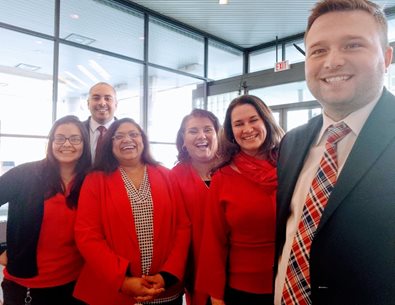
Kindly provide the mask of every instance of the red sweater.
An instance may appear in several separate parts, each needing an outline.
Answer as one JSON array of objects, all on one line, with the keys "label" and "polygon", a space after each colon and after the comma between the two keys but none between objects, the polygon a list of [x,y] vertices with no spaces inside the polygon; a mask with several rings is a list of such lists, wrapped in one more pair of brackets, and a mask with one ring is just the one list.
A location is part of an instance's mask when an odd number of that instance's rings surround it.
[{"label": "red sweater", "polygon": [[76,209],[72,210],[67,207],[64,195],[59,193],[44,202],[44,215],[37,248],[37,255],[38,275],[31,278],[20,278],[10,275],[4,268],[4,277],[23,286],[31,288],[39,288],[59,286],[76,280],[82,267],[83,261],[81,256],[78,251],[74,238],[74,226],[76,214]]},{"label": "red sweater", "polygon": [[203,230],[204,214],[206,204],[208,197],[209,189],[205,183],[189,163],[178,163],[171,171],[172,176],[175,187],[179,188],[182,196],[186,211],[191,222],[192,236],[185,278],[185,284],[188,292],[187,299],[187,305],[206,305],[208,295],[204,293],[200,293],[194,290],[195,280],[197,268],[197,264],[200,248]]},{"label": "red sweater", "polygon": [[232,288],[251,293],[262,294],[272,294],[272,287],[275,235],[275,211],[276,185],[266,186],[261,186],[253,182],[234,170],[229,165],[218,171],[213,178],[210,189],[209,200],[206,211],[206,218],[200,256],[197,284],[197,289],[205,291],[214,298],[223,299],[226,282]]}]

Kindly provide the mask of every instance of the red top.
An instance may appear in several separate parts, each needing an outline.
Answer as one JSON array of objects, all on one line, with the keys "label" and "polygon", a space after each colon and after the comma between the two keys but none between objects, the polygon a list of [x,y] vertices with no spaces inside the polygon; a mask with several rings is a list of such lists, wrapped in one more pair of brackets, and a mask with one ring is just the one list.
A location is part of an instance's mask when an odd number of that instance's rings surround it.
[{"label": "red top", "polygon": [[194,169],[189,163],[178,163],[171,171],[172,177],[175,184],[180,190],[185,207],[190,220],[191,221],[192,237],[185,277],[185,284],[188,291],[187,304],[200,305],[206,305],[208,295],[204,293],[199,293],[194,290],[195,280],[197,268],[197,262],[199,254],[203,230],[204,214],[206,203],[208,198],[209,188]]},{"label": "red top", "polygon": [[[218,171],[213,178],[210,189],[209,200],[206,211],[206,218],[201,248],[198,274],[197,279],[197,289],[205,291],[214,298],[223,299],[226,282],[232,288],[251,293],[262,294],[268,294],[272,293],[275,234],[275,216],[276,184],[272,183],[266,186],[255,183],[230,167],[226,166]],[[275,168],[269,164],[271,170],[275,176]]]},{"label": "red top", "polygon": [[[131,275],[140,277],[142,273],[140,250],[131,205],[119,169],[107,175],[102,172],[93,172],[86,177],[81,192],[75,230],[77,244],[86,262],[75,287],[74,296],[92,305],[102,305],[115,304],[120,305],[135,304],[135,300],[123,294],[119,291],[128,270]],[[183,208],[179,193],[174,191],[169,179],[169,170],[161,166],[147,166],[148,176],[150,184],[153,204],[154,235],[152,260],[150,274],[155,274],[161,271],[167,271],[182,281],[184,275],[186,258],[190,240],[190,224]],[[172,296],[183,290],[179,284],[168,288],[160,297]]]},{"label": "red top", "polygon": [[23,286],[31,288],[39,288],[59,286],[76,280],[82,267],[83,261],[81,256],[78,251],[74,238],[74,226],[76,214],[76,210],[67,207],[66,202],[65,195],[59,193],[54,196],[44,201],[44,213],[37,249],[37,257],[38,275],[31,278],[20,278],[13,276],[8,273],[6,267],[4,270],[4,277]]}]

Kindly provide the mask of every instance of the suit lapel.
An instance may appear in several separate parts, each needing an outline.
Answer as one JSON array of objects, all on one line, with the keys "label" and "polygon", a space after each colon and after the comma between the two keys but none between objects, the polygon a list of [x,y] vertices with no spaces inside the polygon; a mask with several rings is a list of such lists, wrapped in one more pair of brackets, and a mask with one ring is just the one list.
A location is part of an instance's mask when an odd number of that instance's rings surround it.
[{"label": "suit lapel", "polygon": [[395,128],[395,98],[385,90],[383,95],[368,118],[357,139],[338,179],[337,183],[329,199],[326,207],[321,219],[317,232],[318,233],[341,203],[347,195],[351,192],[358,182],[369,170],[374,164],[395,136],[394,132]]}]

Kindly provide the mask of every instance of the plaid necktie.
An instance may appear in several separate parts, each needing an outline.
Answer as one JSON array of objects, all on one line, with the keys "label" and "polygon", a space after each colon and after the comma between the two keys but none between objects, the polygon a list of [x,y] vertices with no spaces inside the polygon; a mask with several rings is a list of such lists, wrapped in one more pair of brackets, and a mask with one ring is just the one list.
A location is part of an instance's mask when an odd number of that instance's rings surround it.
[{"label": "plaid necktie", "polygon": [[305,202],[302,215],[295,238],[293,242],[287,270],[285,283],[282,295],[281,304],[286,305],[294,304],[297,305],[305,305],[312,304],[311,299],[310,275],[309,268],[310,250],[312,242],[322,214],[332,190],[336,184],[338,167],[337,162],[337,142],[344,138],[351,130],[343,121],[335,126],[331,125],[328,129],[329,135],[325,147],[324,155],[321,160],[318,170],[314,178]]}]

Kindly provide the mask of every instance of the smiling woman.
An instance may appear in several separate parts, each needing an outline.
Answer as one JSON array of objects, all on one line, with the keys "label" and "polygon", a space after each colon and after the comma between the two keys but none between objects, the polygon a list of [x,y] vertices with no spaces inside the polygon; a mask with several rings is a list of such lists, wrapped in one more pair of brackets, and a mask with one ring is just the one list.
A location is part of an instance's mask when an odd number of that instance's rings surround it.
[{"label": "smiling woman", "polygon": [[82,266],[82,258],[79,253],[74,240],[74,222],[76,215],[76,208],[81,186],[91,162],[87,133],[82,123],[74,116],[67,116],[56,121],[50,132],[47,156],[44,160],[23,164],[12,169],[0,177],[0,205],[9,202],[9,208],[7,230],[7,250],[2,255],[0,261],[5,267],[2,285],[5,304],[23,304],[26,298],[31,300],[33,304],[84,304],[72,297],[73,288]]},{"label": "smiling woman", "polygon": [[[82,190],[76,224],[76,238],[78,246],[86,262],[76,286],[75,295],[91,305],[117,304],[122,305],[140,303],[148,304],[181,305],[183,290],[182,282],[190,237],[190,229],[179,195],[169,180],[169,170],[161,166],[151,157],[147,135],[134,120],[127,118],[114,121],[103,138],[102,151],[94,164],[94,170],[87,178]],[[95,282],[95,289],[91,290],[92,282]]]}]

